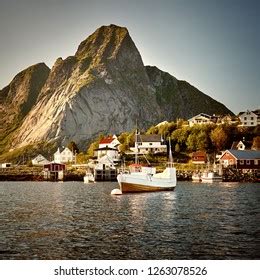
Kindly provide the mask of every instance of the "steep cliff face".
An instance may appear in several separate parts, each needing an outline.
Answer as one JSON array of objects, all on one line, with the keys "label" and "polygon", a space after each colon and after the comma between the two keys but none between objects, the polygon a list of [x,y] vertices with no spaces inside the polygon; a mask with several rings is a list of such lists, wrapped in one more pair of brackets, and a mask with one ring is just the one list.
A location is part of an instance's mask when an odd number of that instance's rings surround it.
[{"label": "steep cliff face", "polygon": [[60,143],[65,144],[72,139],[78,143],[87,141],[100,133],[118,133],[124,130],[129,130],[133,128],[137,118],[140,124],[148,125],[155,122],[162,116],[147,74],[140,55],[126,28],[111,25],[102,27],[81,43],[75,55],[63,60],[59,58],[54,65],[46,82],[38,98],[37,104],[25,119],[14,140],[14,145],[25,145],[32,142],[54,139]]},{"label": "steep cliff face", "polygon": [[0,130],[0,145],[3,144],[2,142],[6,137],[10,133],[16,129],[20,125],[24,118],[36,103],[39,94],[49,74],[50,70],[44,63],[39,63],[28,68],[17,74],[10,84],[1,90],[0,91],[0,117],[1,121]]},{"label": "steep cliff face", "polygon": [[55,141],[59,145],[65,145],[72,140],[84,148],[86,142],[101,133],[117,133],[133,129],[137,120],[139,128],[146,128],[163,120],[173,120],[177,118],[188,118],[199,113],[226,113],[230,112],[225,106],[215,101],[184,81],[179,81],[172,76],[154,67],[145,67],[139,53],[126,28],[111,25],[101,27],[80,44],[74,56],[64,59],[58,58],[50,71],[46,65],[40,64],[31,67],[17,75],[12,83],[0,92],[0,117],[7,113],[8,124],[16,123],[16,125],[5,125],[2,129],[6,135],[15,129],[15,134],[12,139],[12,147],[19,147],[38,142],[47,141]]},{"label": "steep cliff face", "polygon": [[187,82],[178,80],[174,77],[168,73],[162,71],[156,67],[146,66],[146,70],[152,85],[155,89],[156,93],[156,98],[157,102],[161,109],[164,113],[165,119],[174,119],[179,118],[188,119],[200,113],[206,113],[211,115],[216,114],[233,114],[229,109],[209,96],[203,93]]}]

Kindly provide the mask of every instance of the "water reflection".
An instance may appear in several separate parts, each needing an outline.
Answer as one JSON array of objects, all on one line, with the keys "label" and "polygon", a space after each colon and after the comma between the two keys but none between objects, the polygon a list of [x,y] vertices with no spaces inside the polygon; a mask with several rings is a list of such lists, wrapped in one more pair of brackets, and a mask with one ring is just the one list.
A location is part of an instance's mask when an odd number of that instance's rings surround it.
[{"label": "water reflection", "polygon": [[260,192],[258,184],[229,184],[223,183],[211,185],[180,182],[174,192],[169,192],[130,194],[118,196],[111,196],[110,191],[115,187],[117,183],[99,183],[91,185],[85,185],[79,182],[56,183],[18,182],[0,182],[0,199],[0,258],[5,259],[245,259],[260,258],[259,251]]}]

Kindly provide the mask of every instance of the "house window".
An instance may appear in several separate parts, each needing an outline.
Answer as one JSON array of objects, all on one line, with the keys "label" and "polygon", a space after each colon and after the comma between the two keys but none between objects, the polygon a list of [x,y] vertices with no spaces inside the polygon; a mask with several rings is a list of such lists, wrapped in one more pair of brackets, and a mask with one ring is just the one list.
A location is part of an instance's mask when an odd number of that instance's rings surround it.
[{"label": "house window", "polygon": [[247,125],[247,122],[244,122],[244,125]]},{"label": "house window", "polygon": [[255,123],[251,122],[251,126],[252,125]]},{"label": "house window", "polygon": [[240,164],[243,165],[244,165],[244,160],[240,160]]},{"label": "house window", "polygon": [[255,166],[256,165],[258,165],[258,160],[256,158],[254,161]]},{"label": "house window", "polygon": [[152,145],[152,143],[149,143],[149,145]]},{"label": "house window", "polygon": [[251,160],[250,162],[250,160],[246,160],[246,165],[250,165]]},{"label": "house window", "polygon": [[252,120],[255,118],[251,117],[251,121]]},{"label": "house window", "polygon": [[244,120],[247,120],[247,117],[244,117]]}]

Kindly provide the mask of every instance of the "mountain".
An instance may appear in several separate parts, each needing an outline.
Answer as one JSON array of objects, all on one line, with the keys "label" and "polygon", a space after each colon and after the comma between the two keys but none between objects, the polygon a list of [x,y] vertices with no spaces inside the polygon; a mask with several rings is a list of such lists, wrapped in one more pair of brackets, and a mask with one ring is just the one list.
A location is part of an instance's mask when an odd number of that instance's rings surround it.
[{"label": "mountain", "polygon": [[48,77],[50,70],[44,63],[41,63],[31,66],[17,74],[8,86],[0,90],[0,117],[1,121],[0,128],[0,149],[7,144],[8,139],[6,139],[7,136],[17,129],[25,117],[35,104],[37,100],[39,93],[46,81]]},{"label": "mountain", "polygon": [[[61,145],[65,145],[72,140],[82,147],[90,140],[101,133],[118,133],[135,128],[137,119],[139,128],[146,128],[163,120],[173,120],[178,117],[188,118],[198,113],[231,113],[226,107],[198,90],[184,81],[179,81],[169,74],[162,71],[155,67],[144,66],[141,56],[130,36],[126,28],[113,25],[101,27],[80,44],[74,56],[70,56],[66,59],[58,58],[50,72],[46,70],[46,75],[33,94],[27,94],[28,90],[24,87],[24,93],[28,98],[26,107],[13,113],[20,121],[12,141],[12,147],[20,147],[32,143],[44,141],[54,141]],[[11,104],[19,95],[19,82],[17,82],[17,89],[9,97]],[[2,89],[0,96],[0,102],[7,102],[7,89]]]},{"label": "mountain", "polygon": [[179,118],[188,119],[200,113],[206,113],[210,115],[217,114],[229,114],[234,115],[231,111],[222,104],[218,102],[209,96],[203,93],[196,88],[185,81],[178,80],[174,77],[168,73],[162,71],[156,67],[146,66],[146,70],[149,77],[151,83],[155,90],[156,100],[158,104],[164,113],[165,119],[170,120]]}]

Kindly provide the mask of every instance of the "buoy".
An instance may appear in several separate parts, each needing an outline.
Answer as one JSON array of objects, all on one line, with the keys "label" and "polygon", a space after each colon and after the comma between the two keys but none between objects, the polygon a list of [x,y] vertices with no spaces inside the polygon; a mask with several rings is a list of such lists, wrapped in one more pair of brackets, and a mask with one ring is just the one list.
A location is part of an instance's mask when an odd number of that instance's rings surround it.
[{"label": "buoy", "polygon": [[122,191],[121,190],[116,188],[115,190],[114,188],[111,192],[111,195],[122,195]]}]

